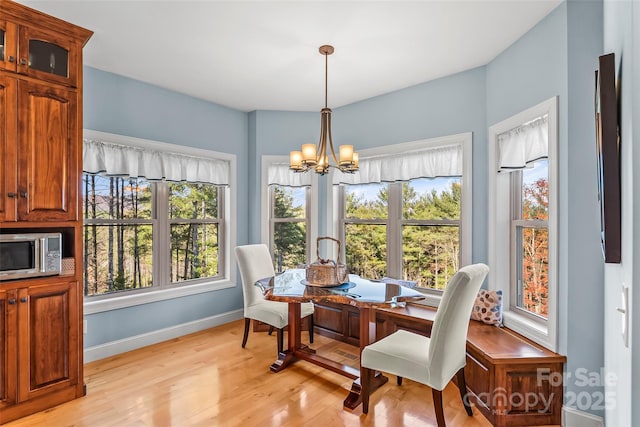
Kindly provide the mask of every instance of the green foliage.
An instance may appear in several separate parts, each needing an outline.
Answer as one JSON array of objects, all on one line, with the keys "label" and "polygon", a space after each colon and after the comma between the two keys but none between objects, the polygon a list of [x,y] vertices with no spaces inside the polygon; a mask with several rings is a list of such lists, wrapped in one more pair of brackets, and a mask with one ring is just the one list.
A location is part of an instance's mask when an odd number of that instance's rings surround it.
[{"label": "green foliage", "polygon": [[[92,222],[84,227],[85,255],[85,295],[94,295],[152,286],[153,234],[153,224],[144,223],[152,219],[152,185],[143,179],[84,175],[83,180],[85,193],[84,218]],[[175,282],[203,277],[218,275],[218,225],[211,221],[217,219],[218,207],[218,188],[209,184],[169,183],[168,188],[169,193],[170,243],[170,263],[171,279]]]},{"label": "green foliage", "polygon": [[[275,268],[278,272],[288,268],[293,268],[306,262],[306,223],[304,222],[305,214],[304,206],[295,206],[293,192],[293,190],[286,187],[276,186],[272,188],[274,229],[273,238],[273,247]],[[278,221],[278,219],[285,219],[287,218],[299,218],[301,221]]]},{"label": "green foliage", "polygon": [[[346,262],[350,272],[366,277],[379,278],[387,274],[387,224],[389,192],[387,185],[378,190],[376,199],[366,199],[353,191],[345,191],[345,205],[347,217],[362,220],[370,220],[365,223],[347,223],[345,227],[346,251]],[[403,224],[402,229],[402,279],[417,281],[419,286],[442,289],[459,267],[459,225],[433,225],[423,224]],[[461,187],[459,182],[453,182],[447,190],[438,193],[435,189],[419,194],[410,183],[402,183],[402,214],[404,220],[460,220]],[[392,233],[401,231],[388,230]]]}]

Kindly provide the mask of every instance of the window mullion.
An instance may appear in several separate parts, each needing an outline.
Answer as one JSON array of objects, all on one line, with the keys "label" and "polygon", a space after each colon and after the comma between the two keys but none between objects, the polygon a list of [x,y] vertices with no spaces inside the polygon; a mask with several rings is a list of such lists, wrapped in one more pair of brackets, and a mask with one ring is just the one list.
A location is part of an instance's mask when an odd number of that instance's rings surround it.
[{"label": "window mullion", "polygon": [[158,182],[153,185],[154,190],[154,202],[153,206],[154,210],[154,217],[156,225],[153,230],[154,235],[152,252],[153,256],[154,285],[154,287],[162,288],[170,284],[169,266],[171,261],[170,254],[171,249],[170,232],[168,193],[168,184],[165,182]]},{"label": "window mullion", "polygon": [[388,187],[388,204],[387,227],[387,260],[387,274],[391,277],[402,278],[402,215],[402,183],[391,183]]}]

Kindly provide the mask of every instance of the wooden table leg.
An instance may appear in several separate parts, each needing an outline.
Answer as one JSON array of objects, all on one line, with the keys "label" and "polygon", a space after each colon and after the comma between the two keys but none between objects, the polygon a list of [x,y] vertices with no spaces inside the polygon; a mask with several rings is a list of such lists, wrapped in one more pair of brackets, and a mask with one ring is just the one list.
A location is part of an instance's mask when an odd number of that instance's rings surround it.
[{"label": "wooden table leg", "polygon": [[301,306],[299,302],[288,302],[288,349],[280,353],[277,360],[271,365],[270,370],[274,372],[278,372],[285,368],[296,360],[295,351],[301,349]]},{"label": "wooden table leg", "polygon": [[[365,346],[375,341],[375,311],[367,307],[360,307],[360,339],[360,356]],[[362,403],[360,377],[353,382],[349,394],[343,403],[343,408],[353,410]],[[387,382],[388,378],[376,371],[371,382],[371,393],[378,388]],[[362,367],[360,376],[362,378]]]}]

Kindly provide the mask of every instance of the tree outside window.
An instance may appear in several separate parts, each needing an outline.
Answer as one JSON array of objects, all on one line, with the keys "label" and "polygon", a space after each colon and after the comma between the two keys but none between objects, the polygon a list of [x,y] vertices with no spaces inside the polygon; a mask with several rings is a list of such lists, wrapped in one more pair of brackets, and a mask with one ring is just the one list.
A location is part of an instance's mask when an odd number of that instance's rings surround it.
[{"label": "tree outside window", "polygon": [[548,315],[548,283],[549,261],[549,245],[548,228],[549,206],[548,160],[542,159],[533,163],[530,168],[521,171],[513,172],[512,180],[514,200],[514,217],[512,221],[512,230],[515,249],[514,254],[514,262],[516,290],[516,307],[546,319]]},{"label": "tree outside window", "polygon": [[348,185],[341,187],[344,206],[342,218],[347,266],[350,272],[364,277],[377,279],[387,276],[416,281],[419,287],[441,290],[460,266],[461,179],[457,177],[413,179],[407,182]]},{"label": "tree outside window", "polygon": [[308,225],[307,210],[309,195],[309,187],[293,187],[273,185],[269,187],[271,204],[270,229],[270,239],[275,271],[279,272],[296,267],[307,262],[308,232]]},{"label": "tree outside window", "polygon": [[223,221],[221,207],[223,191],[218,187],[210,184],[150,182],[142,178],[134,178],[83,174],[84,203],[85,296],[94,296],[154,287],[164,287],[173,284],[193,283],[200,279],[221,276],[220,252]]}]

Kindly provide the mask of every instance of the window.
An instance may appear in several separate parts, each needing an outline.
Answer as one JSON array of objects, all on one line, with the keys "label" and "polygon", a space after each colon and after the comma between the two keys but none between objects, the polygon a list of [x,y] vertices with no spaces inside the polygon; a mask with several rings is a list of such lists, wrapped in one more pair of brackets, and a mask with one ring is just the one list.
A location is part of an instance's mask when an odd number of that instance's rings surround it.
[{"label": "window", "polygon": [[512,276],[511,303],[513,308],[546,320],[548,316],[548,266],[549,262],[548,251],[549,246],[548,231],[548,195],[549,190],[548,173],[548,162],[545,158],[531,163],[531,168],[512,172],[511,180],[513,205],[511,233],[512,249],[511,272]]},{"label": "window", "polygon": [[[83,209],[84,217],[85,278],[85,295],[90,297],[128,295],[148,295],[145,290],[175,290],[179,288],[192,289],[175,295],[185,295],[213,289],[212,283],[220,283],[214,288],[227,287],[221,283],[228,275],[228,241],[233,239],[227,229],[225,219],[229,213],[227,206],[231,161],[214,158],[211,152],[141,140],[94,132],[101,140],[84,139]],[[137,297],[122,306],[130,305],[131,301],[148,302]],[[156,300],[165,299],[156,294],[151,299]],[[102,140],[115,138],[116,142]],[[110,303],[109,309],[118,308]]]},{"label": "window", "polygon": [[178,183],[167,183],[168,191],[170,242],[170,281],[173,283],[202,278],[210,278],[218,276],[220,272],[219,263],[220,229],[223,225],[222,219],[219,215],[219,206],[224,202],[223,193],[219,187],[210,184]]},{"label": "window", "polygon": [[460,266],[471,262],[471,161],[471,134],[465,134],[404,144],[361,152],[361,172],[357,175],[333,177],[337,196],[337,234],[345,243],[345,258],[350,272],[365,277],[379,279],[386,276],[415,281],[420,288],[431,291],[441,291]]},{"label": "window", "polygon": [[[416,281],[420,287],[442,290],[460,265],[460,178],[421,178],[402,183],[367,184],[347,185],[342,187],[344,206],[342,223],[346,254],[346,261],[350,272],[366,277],[379,279],[388,276]],[[401,215],[389,214],[400,212]]]},{"label": "window", "polygon": [[279,272],[308,263],[315,254],[310,252],[315,246],[317,234],[317,219],[318,203],[317,190],[318,180],[314,173],[295,173],[289,169],[288,156],[277,156],[263,155],[262,160],[262,192],[261,241],[270,248],[275,270]]},{"label": "window", "polygon": [[301,264],[305,264],[307,260],[308,236],[309,222],[307,214],[310,199],[309,195],[310,191],[308,187],[293,187],[274,185],[269,187],[270,199],[270,223],[269,242],[275,269],[278,273],[287,269],[296,268]]},{"label": "window", "polygon": [[489,186],[489,285],[490,289],[503,290],[504,324],[555,352],[557,335],[557,297],[558,293],[557,270],[558,237],[557,172],[557,99],[553,98],[489,128],[489,159],[490,163]]},{"label": "window", "polygon": [[130,289],[137,289],[151,287],[153,283],[153,263],[152,254],[154,222],[152,215],[152,187],[145,179],[111,177],[83,174],[84,220],[84,294],[88,296],[105,294]]},{"label": "window", "polygon": [[[163,286],[160,283],[181,284],[204,278],[217,278],[220,274],[219,256],[220,232],[223,222],[218,215],[218,205],[223,202],[222,191],[216,186],[208,184],[149,182],[142,178],[108,177],[84,173],[83,177],[84,201],[85,291],[86,296],[102,295],[121,291]],[[153,279],[164,274],[169,276],[168,282]],[[154,269],[155,259],[159,267],[164,265],[169,271],[162,271],[162,267]],[[168,230],[162,230],[160,224],[168,224]],[[168,210],[159,207],[168,205]]]}]

